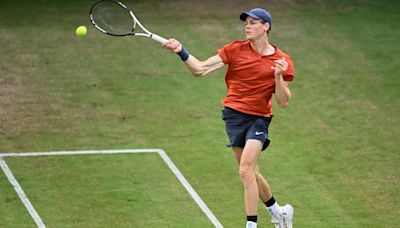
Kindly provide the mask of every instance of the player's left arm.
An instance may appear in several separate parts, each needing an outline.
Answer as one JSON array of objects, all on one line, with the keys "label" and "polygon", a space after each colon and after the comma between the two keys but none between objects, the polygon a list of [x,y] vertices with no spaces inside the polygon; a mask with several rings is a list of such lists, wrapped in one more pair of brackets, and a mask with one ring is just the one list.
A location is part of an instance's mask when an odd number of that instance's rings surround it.
[{"label": "player's left arm", "polygon": [[290,99],[291,99],[291,93],[289,87],[289,82],[284,80],[283,76],[283,72],[287,70],[288,66],[288,62],[283,58],[281,59],[273,61],[275,62],[275,99],[277,103],[281,108],[285,108],[288,104]]}]

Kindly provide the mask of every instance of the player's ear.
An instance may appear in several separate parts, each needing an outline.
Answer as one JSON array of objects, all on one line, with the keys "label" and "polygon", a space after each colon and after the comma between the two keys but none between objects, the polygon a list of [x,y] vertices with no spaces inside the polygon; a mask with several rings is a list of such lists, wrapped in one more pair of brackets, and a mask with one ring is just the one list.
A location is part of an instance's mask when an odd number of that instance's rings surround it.
[{"label": "player's ear", "polygon": [[267,22],[264,23],[264,28],[265,32],[269,31],[270,29],[270,24]]},{"label": "player's ear", "polygon": [[266,22],[265,25],[266,30],[265,31],[267,34],[268,36],[271,30],[271,24],[268,22]]}]

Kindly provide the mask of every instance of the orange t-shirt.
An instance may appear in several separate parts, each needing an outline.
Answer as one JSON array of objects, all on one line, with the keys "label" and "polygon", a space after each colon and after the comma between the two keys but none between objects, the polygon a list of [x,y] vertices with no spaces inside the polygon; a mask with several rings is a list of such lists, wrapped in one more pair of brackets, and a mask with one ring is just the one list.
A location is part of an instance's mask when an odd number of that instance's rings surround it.
[{"label": "orange t-shirt", "polygon": [[226,65],[228,63],[225,79],[227,87],[227,95],[221,102],[223,105],[244,113],[261,116],[272,116],[272,95],[275,91],[275,82],[274,69],[270,68],[275,66],[274,60],[280,59],[284,57],[288,63],[288,69],[282,73],[284,81],[292,81],[294,77],[294,67],[291,57],[282,51],[275,47],[275,53],[270,55],[262,55],[256,52],[251,46],[249,40],[243,41],[236,41],[218,50],[218,54]]}]

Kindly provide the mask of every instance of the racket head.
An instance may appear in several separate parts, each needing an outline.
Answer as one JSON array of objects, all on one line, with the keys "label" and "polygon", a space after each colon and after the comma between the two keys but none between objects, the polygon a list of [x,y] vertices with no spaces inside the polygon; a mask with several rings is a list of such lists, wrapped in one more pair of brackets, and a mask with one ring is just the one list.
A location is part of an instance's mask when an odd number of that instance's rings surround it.
[{"label": "racket head", "polygon": [[91,22],[95,28],[104,33],[108,35],[115,36],[122,36],[135,35],[136,21],[131,10],[130,10],[123,4],[117,1],[113,0],[99,0],[94,3],[90,9],[89,17]]}]

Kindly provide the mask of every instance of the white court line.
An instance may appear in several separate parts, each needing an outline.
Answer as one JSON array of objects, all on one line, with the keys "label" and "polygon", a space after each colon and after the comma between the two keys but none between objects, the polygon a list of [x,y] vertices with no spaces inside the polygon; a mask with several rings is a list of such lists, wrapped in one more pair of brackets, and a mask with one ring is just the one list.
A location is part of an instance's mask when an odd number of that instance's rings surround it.
[{"label": "white court line", "polygon": [[24,192],[18,182],[13,175],[11,171],[2,157],[13,157],[36,156],[42,156],[65,155],[73,155],[96,154],[112,154],[135,153],[158,153],[164,161],[181,183],[208,218],[212,222],[214,226],[218,228],[222,228],[222,225],[215,216],[209,208],[205,204],[197,193],[175,165],[164,150],[158,149],[132,149],[128,150],[98,150],[76,151],[45,152],[12,153],[0,153],[0,163],[1,167],[23,203],[33,219],[39,228],[44,228],[46,227],[38,214],[32,205]]},{"label": "white court line", "polygon": [[0,163],[1,167],[8,179],[11,184],[28,211],[31,216],[39,228],[44,228],[46,227],[37,212],[34,208],[26,195],[16,179],[15,178],[8,166],[2,157],[0,155]]}]

